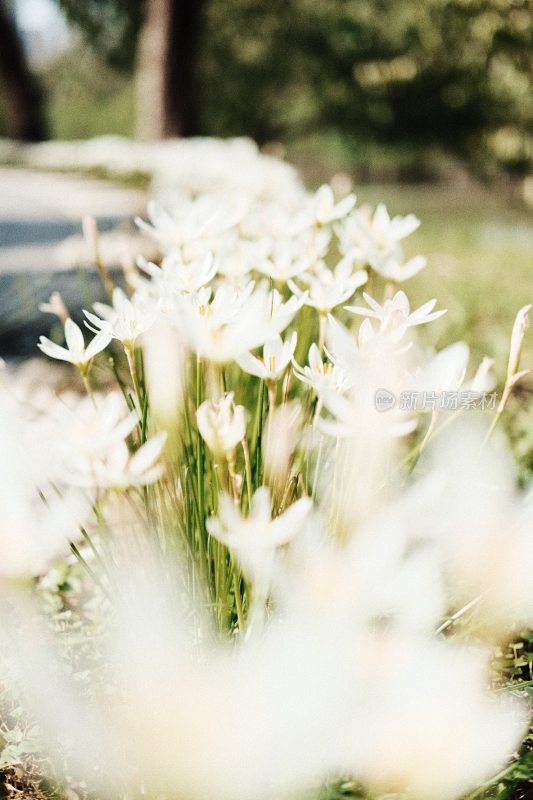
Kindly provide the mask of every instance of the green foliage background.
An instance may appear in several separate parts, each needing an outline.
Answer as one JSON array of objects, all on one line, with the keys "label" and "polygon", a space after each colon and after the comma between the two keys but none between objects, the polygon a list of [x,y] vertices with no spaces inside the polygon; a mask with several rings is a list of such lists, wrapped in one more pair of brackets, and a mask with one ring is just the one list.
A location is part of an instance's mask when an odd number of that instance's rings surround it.
[{"label": "green foliage background", "polygon": [[[286,144],[311,136],[338,137],[353,151],[366,141],[412,154],[412,163],[421,150],[443,149],[469,161],[475,169],[491,176],[501,168],[518,177],[528,173],[533,159],[533,8],[530,0],[269,0],[211,0],[205,3],[202,40],[198,56],[196,91],[200,98],[201,115],[198,133],[223,136],[248,135],[262,143],[276,139]],[[127,77],[134,71],[138,35],[143,17],[143,0],[58,0],[65,13],[81,29],[99,59]],[[119,113],[104,105],[85,128],[88,136],[106,122],[108,131],[130,133],[133,129],[133,99],[125,103],[123,81],[115,76],[109,79],[108,96],[116,97]],[[48,81],[52,118],[59,119],[61,82]],[[52,132],[60,133],[56,122]]]}]

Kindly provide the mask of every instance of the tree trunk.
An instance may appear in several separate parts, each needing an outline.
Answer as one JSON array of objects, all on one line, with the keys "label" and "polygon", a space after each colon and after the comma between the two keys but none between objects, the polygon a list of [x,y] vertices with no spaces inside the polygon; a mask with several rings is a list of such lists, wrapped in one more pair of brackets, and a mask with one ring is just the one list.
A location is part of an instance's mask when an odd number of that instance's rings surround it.
[{"label": "tree trunk", "polygon": [[11,138],[26,141],[39,141],[46,138],[45,125],[42,110],[42,100],[40,91],[29,69],[14,19],[4,0],[0,0],[0,76],[2,93],[6,114],[7,135]]},{"label": "tree trunk", "polygon": [[137,134],[142,139],[158,139],[176,136],[190,136],[198,133],[198,95],[195,84],[197,53],[203,7],[203,0],[147,0],[144,25],[140,36],[137,73]]}]

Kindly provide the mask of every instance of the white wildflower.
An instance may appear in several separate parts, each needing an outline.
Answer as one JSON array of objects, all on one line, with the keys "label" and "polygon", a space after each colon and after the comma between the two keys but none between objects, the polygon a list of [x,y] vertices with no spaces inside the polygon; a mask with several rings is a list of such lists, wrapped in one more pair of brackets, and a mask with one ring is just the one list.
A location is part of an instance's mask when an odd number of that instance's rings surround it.
[{"label": "white wildflower", "polygon": [[236,555],[245,573],[262,599],[267,594],[272,577],[276,552],[279,547],[288,543],[300,532],[312,507],[311,498],[304,497],[294,503],[281,515],[272,520],[270,491],[265,487],[260,487],[253,495],[251,508],[247,518],[243,518],[232,500],[224,495],[220,498],[218,516],[211,518],[208,522],[209,533],[230,548]]},{"label": "white wildflower", "polygon": [[309,286],[304,293],[293,281],[289,281],[289,286],[296,296],[301,297],[304,304],[314,308],[323,315],[327,314],[350,298],[359,287],[366,283],[369,274],[364,270],[353,271],[351,259],[342,259],[337,265],[334,270],[330,270],[323,262],[316,265],[314,275],[301,275],[302,280]]},{"label": "white wildflower", "polygon": [[243,371],[267,381],[275,382],[280,379],[291,361],[293,357],[297,342],[297,333],[293,332],[284,343],[279,334],[267,340],[264,345],[262,357],[254,356],[250,353],[246,353],[236,358],[236,361]]},{"label": "white wildflower", "polygon": [[297,239],[286,241],[282,240],[274,243],[273,249],[269,256],[259,263],[259,270],[270,277],[277,283],[286,283],[291,279],[309,270],[313,267],[313,261],[304,255],[301,248],[302,243]]},{"label": "white wildflower", "polygon": [[240,217],[240,213],[233,210],[227,211],[220,199],[206,195],[193,199],[183,196],[175,198],[172,208],[167,210],[152,200],[148,205],[149,224],[137,217],[136,222],[140,229],[147,233],[158,242],[164,251],[179,250],[185,258],[196,258],[204,253],[212,241],[236,224]]},{"label": "white wildflower", "polygon": [[353,313],[376,319],[379,323],[379,333],[393,332],[399,338],[411,327],[427,323],[437,319],[447,312],[446,310],[432,311],[437,301],[433,299],[427,302],[415,311],[411,311],[409,301],[405,293],[400,289],[391,299],[386,299],[382,306],[366,293],[362,293],[369,307],[351,306],[345,308]]},{"label": "white wildflower", "polygon": [[113,338],[117,339],[126,347],[133,347],[138,337],[152,326],[156,318],[156,311],[152,308],[143,306],[135,295],[132,300],[127,298],[121,288],[117,287],[113,290],[112,300],[113,306],[97,302],[93,307],[99,316],[85,310],[84,313],[88,321],[87,325],[91,330],[100,331]]},{"label": "white wildflower", "polygon": [[294,363],[294,373],[299,380],[313,388],[313,389],[319,397],[325,389],[332,389],[338,392],[347,388],[347,378],[338,365],[330,360],[324,361],[316,344],[312,342],[308,355],[308,365],[301,367],[296,363]]},{"label": "white wildflower", "polygon": [[199,431],[213,453],[217,456],[222,456],[229,458],[236,447],[246,435],[246,409],[242,406],[234,405],[234,392],[226,393],[219,401],[206,400],[197,408],[196,417]]},{"label": "white wildflower", "polygon": [[52,358],[69,362],[78,367],[82,373],[86,371],[90,361],[99,353],[107,347],[111,340],[112,336],[110,332],[106,330],[99,331],[86,348],[83,335],[78,325],[68,318],[64,327],[66,347],[60,346],[41,335],[38,345],[39,349],[46,355]]},{"label": "white wildflower", "polygon": [[244,353],[264,344],[266,340],[279,333],[287,327],[302,303],[294,297],[284,303],[276,292],[271,293],[261,286],[255,290],[252,282],[242,289],[234,289],[225,285],[220,286],[213,295],[210,289],[202,289],[198,293],[178,299],[179,316],[175,321],[184,339],[195,352],[199,355],[219,363],[225,363],[238,357]]},{"label": "white wildflower", "polygon": [[334,195],[331,185],[323,184],[315,193],[310,200],[311,212],[316,223],[323,225],[331,223],[344,217],[351,212],[354,207],[356,202],[356,198],[354,194],[350,194],[336,203]]},{"label": "white wildflower", "polygon": [[193,293],[212,281],[217,271],[217,265],[213,256],[210,252],[186,263],[178,250],[171,250],[163,259],[160,267],[153,263],[140,258],[138,262],[139,267],[152,278],[153,289],[158,297],[164,298],[175,293]]},{"label": "white wildflower", "polygon": [[379,274],[388,280],[402,281],[412,276],[426,266],[426,259],[419,255],[405,263],[404,257],[400,242],[419,227],[420,221],[412,214],[405,216],[396,216],[391,219],[384,204],[379,204],[373,215],[368,207],[363,207],[345,219],[339,229],[341,251],[361,263],[370,265]]},{"label": "white wildflower", "polygon": [[72,475],[70,479],[73,485],[89,488],[99,488],[122,489],[132,486],[144,486],[154,482],[161,476],[164,470],[162,464],[158,462],[167,437],[166,432],[160,432],[149,439],[134,452],[132,453],[125,442],[118,442],[101,453],[99,457],[93,458],[84,472],[82,464],[76,473]]}]

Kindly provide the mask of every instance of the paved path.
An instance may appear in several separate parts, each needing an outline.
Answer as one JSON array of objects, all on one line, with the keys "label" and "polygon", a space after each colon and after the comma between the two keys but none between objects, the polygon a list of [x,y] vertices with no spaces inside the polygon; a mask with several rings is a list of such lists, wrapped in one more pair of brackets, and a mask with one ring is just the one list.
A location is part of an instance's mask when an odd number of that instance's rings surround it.
[{"label": "paved path", "polygon": [[87,214],[97,217],[99,230],[106,231],[142,212],[145,206],[145,194],[139,191],[127,189],[89,178],[36,172],[29,170],[0,168],[0,272],[45,270],[49,271],[64,268],[56,248],[67,237],[81,233],[81,219]]},{"label": "paved path", "polygon": [[[47,300],[53,290],[60,290],[73,317],[80,317],[82,306],[88,307],[94,299],[103,299],[101,282],[95,270],[89,270],[81,277],[79,271],[79,252],[87,252],[81,237],[81,219],[88,214],[94,216],[101,231],[110,231],[131,221],[132,217],[144,211],[146,199],[144,193],[88,178],[0,167],[0,356],[13,357],[36,354],[35,343],[40,333],[48,333],[54,318],[38,311],[39,303]],[[70,239],[65,250],[64,239]]]}]

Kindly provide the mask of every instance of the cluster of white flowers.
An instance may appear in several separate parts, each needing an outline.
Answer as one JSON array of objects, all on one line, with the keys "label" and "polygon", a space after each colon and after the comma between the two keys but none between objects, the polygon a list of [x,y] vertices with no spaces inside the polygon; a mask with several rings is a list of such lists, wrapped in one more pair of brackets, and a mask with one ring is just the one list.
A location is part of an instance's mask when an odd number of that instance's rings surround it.
[{"label": "cluster of white flowers", "polygon": [[[358,206],[354,194],[338,198],[329,185],[306,193],[293,171],[248,150],[240,171],[213,146],[213,182],[192,175],[167,203],[151,203],[140,227],[162,250],[158,263],[139,260],[136,274],[127,276],[128,292],[114,287],[110,303],[84,310],[86,333],[68,317],[64,321],[66,348],[42,336],[38,347],[49,357],[75,364],[90,395],[80,401],[69,391],[21,418],[3,383],[0,400],[16,424],[3,435],[0,478],[10,493],[7,517],[0,519],[0,549],[0,574],[42,573],[66,542],[83,547],[77,527],[106,566],[97,584],[121,597],[108,620],[108,670],[120,691],[94,699],[91,709],[54,677],[47,648],[35,648],[34,659],[57,692],[59,711],[42,700],[40,682],[25,666],[24,647],[16,656],[41,729],[67,738],[81,776],[112,793],[117,780],[178,796],[244,800],[302,790],[333,776],[350,775],[375,792],[404,792],[416,798],[454,798],[491,776],[507,761],[522,738],[527,714],[520,700],[487,690],[492,645],[508,640],[512,626],[532,624],[533,504],[513,490],[512,466],[492,453],[488,440],[517,379],[528,306],[520,312],[513,332],[507,379],[491,429],[458,413],[459,427],[450,426],[435,404],[430,416],[395,402],[402,392],[480,394],[493,388],[489,358],[467,379],[469,348],[459,341],[436,353],[421,346],[417,330],[444,315],[434,298],[413,309],[405,291],[396,286],[426,266],[424,258],[406,259],[401,243],[420,223],[413,215],[391,218],[382,203],[374,211]],[[75,523],[35,531],[36,486],[55,518],[57,504],[81,497]],[[102,520],[113,501],[137,519],[133,534]],[[439,634],[469,613],[475,621],[476,639],[463,630],[464,643]],[[233,635],[231,648],[209,633],[213,621]],[[92,366],[98,359],[105,378],[96,389]],[[385,410],[375,401],[381,391],[394,400]],[[57,299],[44,310],[66,316]],[[373,289],[358,298],[356,291],[372,282]],[[112,350],[112,372],[101,353]],[[16,632],[6,620],[6,635],[16,640]],[[99,762],[98,776],[87,766]]]}]

